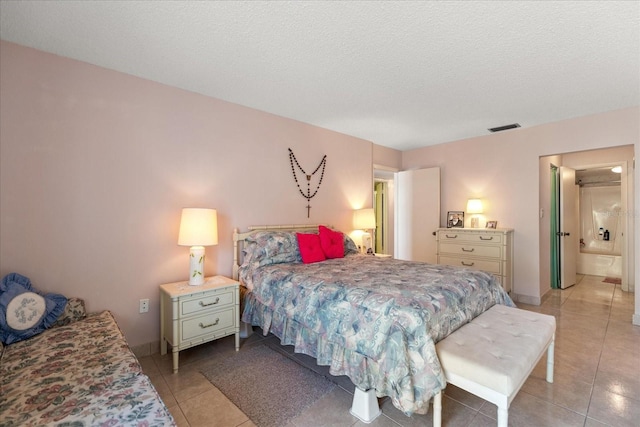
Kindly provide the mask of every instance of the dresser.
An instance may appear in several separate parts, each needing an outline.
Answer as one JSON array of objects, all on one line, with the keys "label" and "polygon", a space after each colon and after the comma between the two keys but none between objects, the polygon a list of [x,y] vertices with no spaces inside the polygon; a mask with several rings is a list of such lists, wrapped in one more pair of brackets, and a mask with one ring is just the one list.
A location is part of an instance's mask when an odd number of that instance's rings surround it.
[{"label": "dresser", "polygon": [[439,228],[436,233],[437,239],[437,264],[467,267],[493,273],[507,293],[511,293],[513,281],[513,229],[485,229],[473,228],[469,229],[459,228]]},{"label": "dresser", "polygon": [[173,372],[178,373],[179,351],[230,335],[235,334],[235,347],[238,352],[240,343],[239,330],[239,282],[222,276],[214,276],[205,279],[205,284],[198,286],[190,286],[187,281],[164,284],[160,286],[161,312],[161,354],[166,355],[168,343],[171,347],[173,356]]}]

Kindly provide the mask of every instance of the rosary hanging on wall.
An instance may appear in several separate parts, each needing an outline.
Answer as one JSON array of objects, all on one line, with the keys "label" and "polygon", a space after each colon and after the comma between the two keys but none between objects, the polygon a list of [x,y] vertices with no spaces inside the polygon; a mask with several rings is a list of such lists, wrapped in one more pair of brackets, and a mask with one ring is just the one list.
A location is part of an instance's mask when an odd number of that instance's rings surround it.
[{"label": "rosary hanging on wall", "polygon": [[[307,206],[306,206],[308,217],[310,217],[310,201],[317,193],[322,183],[326,165],[326,155],[324,155],[322,159],[314,171],[309,175],[299,164],[292,150],[289,147],[289,157],[293,176],[300,193],[307,201]],[[306,195],[301,187],[297,178],[296,167],[306,178],[307,184]],[[311,178],[321,169],[320,177],[317,185],[312,194],[311,189]]]}]

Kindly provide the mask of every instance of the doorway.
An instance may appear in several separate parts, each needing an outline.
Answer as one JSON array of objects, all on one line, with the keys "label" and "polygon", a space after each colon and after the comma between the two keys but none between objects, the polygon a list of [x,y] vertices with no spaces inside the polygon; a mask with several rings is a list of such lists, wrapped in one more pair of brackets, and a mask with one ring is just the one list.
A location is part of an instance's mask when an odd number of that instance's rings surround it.
[{"label": "doorway", "polygon": [[388,206],[389,196],[389,184],[387,180],[375,180],[374,185],[374,208],[376,227],[376,231],[373,245],[374,253],[381,254],[388,254]]},{"label": "doorway", "polygon": [[374,253],[394,256],[394,241],[395,237],[394,224],[394,217],[395,203],[394,199],[395,189],[395,177],[396,169],[390,168],[384,166],[374,165],[373,175],[374,179],[373,186],[374,210],[376,225],[373,242]]},{"label": "doorway", "polygon": [[401,171],[387,167],[374,165],[374,213],[376,217],[376,229],[374,241],[382,246],[375,246],[375,253],[389,255],[399,259],[422,261],[436,264],[435,231],[440,225],[440,167]]},{"label": "doorway", "polygon": [[[575,270],[577,274],[604,276],[608,279],[616,279],[621,285],[621,291],[634,292],[635,285],[634,262],[634,242],[628,236],[634,236],[634,222],[628,214],[630,206],[634,206],[634,146],[623,146],[609,148],[541,157],[540,182],[541,197],[540,202],[540,252],[541,277],[549,277],[551,284],[541,283],[541,295],[545,294],[547,289],[555,287],[560,288],[558,281],[554,287],[554,278],[560,273],[554,270],[554,239],[566,239],[556,234],[566,232],[561,225],[556,231],[553,222],[556,213],[553,206],[553,172],[549,174],[550,166],[559,165],[574,170],[576,175],[574,179],[576,196],[572,203],[576,208],[576,216],[573,222],[574,228],[570,233],[575,236],[576,242],[571,246],[575,254]],[[618,166],[615,172],[610,169]],[[614,194],[620,198],[613,198]],[[600,227],[604,228],[600,234]]]}]

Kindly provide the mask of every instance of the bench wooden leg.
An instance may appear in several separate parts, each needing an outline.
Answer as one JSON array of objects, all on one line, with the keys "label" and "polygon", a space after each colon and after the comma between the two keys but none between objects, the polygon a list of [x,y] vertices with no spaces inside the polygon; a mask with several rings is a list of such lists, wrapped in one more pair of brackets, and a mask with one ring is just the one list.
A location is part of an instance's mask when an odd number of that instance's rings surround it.
[{"label": "bench wooden leg", "polygon": [[550,383],[553,383],[554,371],[554,351],[555,333],[554,335],[549,346],[547,350],[547,370],[546,381]]},{"label": "bench wooden leg", "polygon": [[433,427],[441,427],[442,417],[442,390],[433,397]]}]

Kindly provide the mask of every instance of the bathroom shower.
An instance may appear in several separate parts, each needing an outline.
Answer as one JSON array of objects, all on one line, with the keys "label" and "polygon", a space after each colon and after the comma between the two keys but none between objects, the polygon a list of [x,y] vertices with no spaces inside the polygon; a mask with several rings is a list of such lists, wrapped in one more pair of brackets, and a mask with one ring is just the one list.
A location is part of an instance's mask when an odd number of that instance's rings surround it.
[{"label": "bathroom shower", "polygon": [[579,187],[580,245],[577,269],[578,273],[620,278],[622,274],[622,240],[621,214],[622,208],[621,177],[619,172],[614,171],[612,167],[576,170],[576,183]]}]

